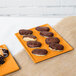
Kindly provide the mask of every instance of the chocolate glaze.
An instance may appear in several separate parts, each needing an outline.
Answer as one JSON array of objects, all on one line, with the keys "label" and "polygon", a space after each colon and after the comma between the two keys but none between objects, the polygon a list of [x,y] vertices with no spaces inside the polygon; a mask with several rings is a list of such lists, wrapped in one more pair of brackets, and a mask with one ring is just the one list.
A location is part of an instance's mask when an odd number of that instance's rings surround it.
[{"label": "chocolate glaze", "polygon": [[34,33],[30,30],[21,29],[20,31],[19,29],[19,34],[22,35],[28,35]]},{"label": "chocolate glaze", "polygon": [[5,63],[4,58],[1,54],[0,56],[0,64],[4,64]]},{"label": "chocolate glaze", "polygon": [[8,57],[9,53],[8,50],[4,49],[2,49],[4,57]]},{"label": "chocolate glaze", "polygon": [[64,46],[60,44],[56,43],[51,43],[50,42],[49,47],[56,50],[63,50],[64,48]]},{"label": "chocolate glaze", "polygon": [[32,52],[32,54],[41,55],[45,55],[49,52],[45,49],[34,49]]},{"label": "chocolate glaze", "polygon": [[51,30],[47,27],[36,27],[36,30],[39,31],[48,31]]},{"label": "chocolate glaze", "polygon": [[41,43],[37,41],[28,41],[27,44],[28,47],[33,48],[37,47],[41,47]]},{"label": "chocolate glaze", "polygon": [[41,30],[40,35],[47,37],[52,37],[54,34],[52,32],[42,31]]},{"label": "chocolate glaze", "polygon": [[48,37],[50,38],[46,38],[45,41],[47,44],[54,43],[59,43],[61,41],[56,37]]},{"label": "chocolate glaze", "polygon": [[37,37],[33,35],[24,35],[23,38],[27,37],[31,38],[36,39]]}]

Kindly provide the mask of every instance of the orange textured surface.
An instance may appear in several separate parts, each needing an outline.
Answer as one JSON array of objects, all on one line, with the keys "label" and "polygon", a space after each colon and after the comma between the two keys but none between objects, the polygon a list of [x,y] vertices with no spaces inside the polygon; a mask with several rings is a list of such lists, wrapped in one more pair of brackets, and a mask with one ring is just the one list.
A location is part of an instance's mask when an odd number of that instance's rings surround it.
[{"label": "orange textured surface", "polygon": [[[3,76],[15,71],[19,70],[19,68],[15,61],[10,52],[9,51],[9,56],[5,59],[5,63],[2,65],[0,65],[0,76]],[[0,45],[0,48],[4,48],[7,49],[6,45]]]},{"label": "orange textured surface", "polygon": [[36,28],[29,29],[33,31],[33,35],[37,37],[37,41],[41,42],[42,44],[42,46],[38,49],[47,49],[48,53],[47,55],[43,56],[37,56],[32,54],[32,50],[36,48],[29,48],[26,43],[27,43],[27,42],[23,40],[21,35],[18,33],[15,34],[16,36],[24,47],[27,52],[34,62],[35,63],[37,63],[41,61],[45,60],[49,58],[52,58],[53,57],[61,54],[72,50],[73,48],[60,36],[53,28],[52,29],[50,25],[46,24],[44,25],[40,25],[42,26],[49,27],[50,28],[50,32],[53,32],[54,33],[54,37],[58,37],[60,40],[60,45],[61,43],[64,47],[64,50],[62,51],[58,51],[50,50],[49,47],[45,42],[45,39],[47,39],[39,34],[40,32],[36,30],[34,29]]}]

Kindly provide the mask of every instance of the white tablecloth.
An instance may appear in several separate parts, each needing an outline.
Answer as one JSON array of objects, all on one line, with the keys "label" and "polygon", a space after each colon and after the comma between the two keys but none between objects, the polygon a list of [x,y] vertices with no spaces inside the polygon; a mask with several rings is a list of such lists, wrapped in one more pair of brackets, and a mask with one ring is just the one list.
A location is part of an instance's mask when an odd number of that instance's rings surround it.
[{"label": "white tablecloth", "polygon": [[8,48],[12,54],[13,55],[14,55],[19,52],[19,51],[23,49],[23,47],[14,34],[17,32],[18,32],[18,30],[23,28],[24,29],[29,29],[40,25],[47,24],[47,23],[51,25],[52,26],[53,26],[59,22],[62,18],[41,18],[37,17],[39,18],[35,17],[37,18],[23,17],[0,17],[0,46],[2,44],[6,44]]}]

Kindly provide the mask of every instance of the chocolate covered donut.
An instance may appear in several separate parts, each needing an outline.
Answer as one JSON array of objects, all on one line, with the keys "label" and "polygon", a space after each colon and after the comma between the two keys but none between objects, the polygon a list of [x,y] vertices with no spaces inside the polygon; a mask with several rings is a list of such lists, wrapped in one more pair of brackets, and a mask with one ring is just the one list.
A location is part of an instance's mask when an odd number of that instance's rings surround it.
[{"label": "chocolate covered donut", "polygon": [[32,52],[32,54],[39,56],[44,56],[49,52],[45,49],[34,49]]},{"label": "chocolate covered donut", "polygon": [[36,41],[37,39],[37,37],[32,35],[24,35],[23,38],[24,41]]},{"label": "chocolate covered donut", "polygon": [[4,64],[5,62],[4,60],[7,56],[8,58],[9,53],[8,50],[0,48],[0,64]]},{"label": "chocolate covered donut", "polygon": [[33,48],[41,47],[41,43],[37,41],[28,41],[27,44],[28,47]]},{"label": "chocolate covered donut", "polygon": [[51,30],[47,27],[36,27],[36,30],[39,31],[48,31]]},{"label": "chocolate covered donut", "polygon": [[57,50],[59,51],[64,49],[64,46],[60,44],[56,43],[50,43],[49,46],[50,49]]},{"label": "chocolate covered donut", "polygon": [[41,36],[48,37],[52,37],[54,34],[52,32],[42,31],[40,33]]},{"label": "chocolate covered donut", "polygon": [[28,35],[34,33],[30,30],[21,29],[20,31],[19,29],[19,34],[22,35]]},{"label": "chocolate covered donut", "polygon": [[50,38],[46,38],[45,41],[47,44],[54,43],[59,43],[61,41],[56,37],[48,37]]}]

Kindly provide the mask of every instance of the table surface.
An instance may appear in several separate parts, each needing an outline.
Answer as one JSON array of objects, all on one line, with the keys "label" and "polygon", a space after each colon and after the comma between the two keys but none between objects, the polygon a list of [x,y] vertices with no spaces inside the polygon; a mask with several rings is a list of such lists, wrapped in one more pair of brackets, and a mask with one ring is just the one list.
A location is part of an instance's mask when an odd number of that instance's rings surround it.
[{"label": "table surface", "polygon": [[62,21],[62,18],[45,18],[35,17],[37,18],[33,17],[34,18],[30,17],[32,18],[28,17],[0,17],[0,45],[5,44],[6,44],[8,48],[12,54],[13,55],[17,54],[19,52],[23,49],[25,49],[23,47],[14,34],[17,32],[18,32],[19,29],[29,29],[40,25],[47,24],[47,23],[51,25],[52,27],[57,24],[61,19]]}]

